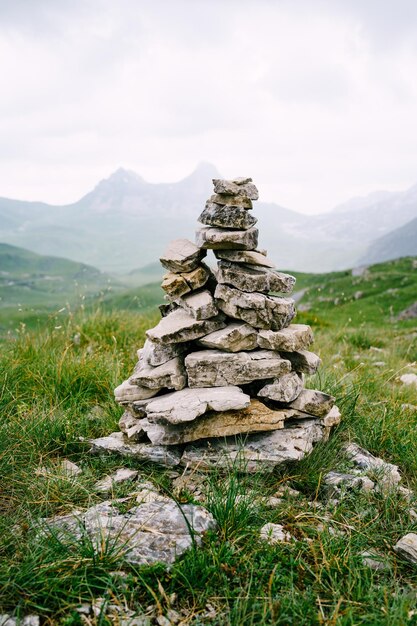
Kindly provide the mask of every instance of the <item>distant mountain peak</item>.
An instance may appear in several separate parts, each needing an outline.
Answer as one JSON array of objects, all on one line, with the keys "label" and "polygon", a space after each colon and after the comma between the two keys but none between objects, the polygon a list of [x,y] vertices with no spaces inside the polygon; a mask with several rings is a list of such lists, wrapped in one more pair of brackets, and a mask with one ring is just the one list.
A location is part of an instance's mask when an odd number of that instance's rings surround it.
[{"label": "distant mountain peak", "polygon": [[198,163],[198,164],[191,174],[184,179],[185,180],[195,179],[202,180],[206,183],[213,178],[219,178],[220,174],[215,166],[208,162],[202,161]]},{"label": "distant mountain peak", "polygon": [[100,182],[124,183],[140,182],[144,182],[144,179],[132,170],[125,169],[125,168],[120,167],[107,178]]}]

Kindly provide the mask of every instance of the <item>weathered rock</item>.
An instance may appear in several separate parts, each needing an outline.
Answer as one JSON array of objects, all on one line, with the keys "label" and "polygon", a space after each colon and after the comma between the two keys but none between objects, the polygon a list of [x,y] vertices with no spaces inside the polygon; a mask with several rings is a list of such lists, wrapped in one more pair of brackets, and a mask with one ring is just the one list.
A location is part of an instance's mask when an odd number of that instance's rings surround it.
[{"label": "weathered rock", "polygon": [[197,246],[203,249],[231,249],[256,250],[258,239],[258,230],[252,227],[246,230],[228,230],[211,227],[204,227],[196,231],[196,238]]},{"label": "weathered rock", "polygon": [[0,617],[0,626],[40,626],[40,616],[33,614],[18,618],[8,614],[2,614]]},{"label": "weathered rock", "polygon": [[257,347],[257,332],[254,328],[247,324],[242,322],[235,322],[229,324],[223,329],[211,333],[197,340],[197,344],[205,348],[210,348],[222,350],[228,352],[235,352],[253,350]]},{"label": "weathered rock", "polygon": [[394,547],[395,552],[408,561],[414,565],[417,565],[417,534],[413,533],[408,533],[397,542]]},{"label": "weathered rock", "polygon": [[250,265],[257,265],[270,268],[275,268],[275,265],[267,259],[266,255],[260,251],[230,250],[215,250],[214,253],[217,259],[220,259],[237,263],[242,263]]},{"label": "weathered rock", "polygon": [[79,466],[68,459],[62,459],[59,464],[59,466],[62,472],[63,473],[70,477],[76,476],[81,474],[82,470]]},{"label": "weathered rock", "polygon": [[134,374],[130,377],[129,382],[135,384],[151,389],[159,390],[165,388],[179,390],[184,388],[187,383],[183,360],[181,357],[176,357],[166,362],[159,366],[155,367],[150,366],[145,360],[142,349],[140,352],[139,366],[135,370]]},{"label": "weathered rock", "polygon": [[279,543],[287,542],[291,541],[292,537],[290,533],[284,530],[283,526],[279,524],[267,523],[261,528],[260,533],[260,538],[265,541],[273,545]]},{"label": "weathered rock", "polygon": [[212,294],[207,290],[200,290],[178,299],[176,302],[197,320],[205,320],[216,316],[219,312],[215,304]]},{"label": "weathered rock", "polygon": [[210,268],[206,264],[201,263],[193,270],[189,272],[179,274],[171,273],[166,274],[161,285],[162,289],[172,298],[178,298],[194,290],[196,290],[204,286],[212,275]]},{"label": "weathered rock", "polygon": [[360,490],[365,492],[369,492],[373,490],[375,486],[374,482],[365,476],[361,476],[331,471],[325,475],[323,481],[327,492],[330,497],[338,497],[345,491],[350,491],[355,489]]},{"label": "weathered rock", "polygon": [[242,471],[250,473],[261,471],[271,471],[279,464],[290,461],[298,461],[311,452],[315,443],[322,440],[324,436],[324,428],[317,419],[304,419],[287,425],[282,429],[273,431],[269,433],[247,435],[240,441],[235,437],[227,439],[212,439],[196,444],[188,444],[181,459],[181,465],[202,470],[227,467],[234,465]]},{"label": "weathered rock", "polygon": [[205,413],[205,414],[191,422],[175,425],[150,423],[147,419],[142,420],[142,426],[152,443],[165,445],[180,444],[207,438],[232,436],[236,434],[276,430],[284,427],[284,421],[297,414],[296,411],[286,409],[272,410],[257,400],[250,400],[250,406],[244,409],[238,410]]},{"label": "weathered rock", "polygon": [[138,351],[138,358],[142,353],[144,361],[153,367],[157,367],[169,361],[174,358],[181,356],[189,347],[189,345],[185,343],[163,345],[165,344],[156,343],[148,339],[147,339],[144,344],[142,351]]},{"label": "weathered rock", "polygon": [[248,198],[239,196],[234,196],[226,194],[214,194],[209,198],[209,202],[214,203],[219,205],[223,205],[239,207],[243,207],[247,209],[252,209],[253,207],[252,201]]},{"label": "weathered rock", "polygon": [[280,351],[281,357],[288,360],[291,362],[292,368],[294,371],[303,373],[311,375],[316,373],[321,363],[321,359],[315,354],[306,350],[301,350],[294,352]]},{"label": "weathered rock", "polygon": [[245,408],[249,406],[250,400],[249,396],[243,393],[239,387],[233,386],[224,386],[224,387],[196,389],[187,389],[174,393],[167,394],[147,404],[146,409],[146,416],[149,422],[157,422],[175,424],[191,421],[210,410],[215,411],[222,411],[237,410]]},{"label": "weathered rock", "polygon": [[336,405],[334,405],[327,415],[324,416],[320,421],[324,428],[325,435],[323,440],[327,440],[329,436],[332,429],[340,423],[341,419],[341,415],[340,411]]},{"label": "weathered rock", "polygon": [[168,344],[185,342],[200,338],[212,332],[225,327],[224,316],[220,315],[209,320],[196,320],[182,308],[174,311],[161,320],[157,326],[147,331],[146,334],[148,338],[157,343]]},{"label": "weathered rock", "polygon": [[291,408],[319,417],[323,417],[327,415],[333,406],[335,401],[334,397],[317,390],[305,389],[304,388],[295,400],[290,403]]},{"label": "weathered rock", "polygon": [[380,458],[373,455],[368,451],[358,446],[357,444],[352,443],[346,445],[344,448],[345,452],[350,460],[359,468],[363,470],[372,472],[379,477],[380,481],[385,482],[387,487],[396,485],[402,480],[397,466],[387,462]]},{"label": "weathered rock", "polygon": [[122,433],[124,433],[129,441],[138,441],[146,439],[146,435],[143,430],[140,424],[140,420],[129,411],[125,411],[119,420],[118,425]]},{"label": "weathered rock", "polygon": [[366,550],[361,553],[362,561],[363,565],[364,565],[375,571],[385,571],[389,569],[389,564],[386,559],[386,556],[375,551]]},{"label": "weathered rock", "polygon": [[161,316],[161,317],[165,317],[170,313],[177,309],[179,307],[173,302],[165,302],[157,306],[160,312]]},{"label": "weathered rock", "polygon": [[135,401],[140,400],[146,399],[155,396],[161,389],[151,389],[136,385],[130,382],[130,380],[126,380],[114,390],[115,399],[117,403],[122,404],[128,404]]},{"label": "weathered rock", "polygon": [[119,468],[114,474],[106,476],[97,482],[94,487],[96,491],[104,493],[111,491],[114,486],[115,485],[123,483],[123,482],[132,481],[138,476],[138,471],[127,468]]},{"label": "weathered rock", "polygon": [[310,326],[302,324],[291,324],[291,325],[279,331],[264,330],[260,330],[258,334],[258,343],[259,347],[272,350],[293,352],[306,349],[313,341],[313,334]]},{"label": "weathered rock", "polygon": [[250,352],[229,353],[217,350],[204,350],[191,353],[186,357],[185,362],[188,378],[189,388],[204,387],[222,387],[228,385],[240,385],[249,383],[256,380],[276,377],[290,371],[290,363],[284,360],[275,352],[261,350]]},{"label": "weathered rock", "polygon": [[230,317],[243,320],[256,328],[278,330],[288,326],[295,315],[295,307],[293,299],[289,298],[282,298],[274,296],[269,296],[259,293],[247,293],[223,284],[219,284],[214,294],[218,308]]},{"label": "weathered rock", "polygon": [[249,211],[242,207],[228,206],[224,206],[209,202],[207,202],[204,210],[197,220],[204,225],[222,228],[228,228],[240,230],[247,230],[256,224],[258,220],[254,217],[253,217]]},{"label": "weathered rock", "polygon": [[417,374],[413,373],[408,373],[400,376],[399,380],[405,385],[409,386],[413,386],[417,388]]},{"label": "weathered rock", "polygon": [[[258,200],[259,196],[259,193],[256,187],[252,182],[251,179],[245,178],[238,178],[233,180],[213,179],[214,188],[215,194],[223,194],[240,197],[248,198],[252,200]],[[245,181],[247,182],[240,182]]]},{"label": "weathered rock", "polygon": [[279,377],[262,387],[258,393],[258,397],[266,398],[275,401],[286,403],[291,402],[297,398],[303,389],[303,382],[299,375],[294,372],[290,372]]},{"label": "weathered rock", "polygon": [[152,444],[136,443],[129,443],[125,438],[123,433],[117,432],[108,436],[90,440],[91,448],[91,453],[95,454],[110,453],[115,453],[122,456],[133,457],[139,460],[155,462],[167,467],[175,466],[179,464],[181,457],[181,453],[173,447],[168,448],[161,446],[153,446]]},{"label": "weathered rock", "polygon": [[179,239],[171,241],[160,260],[162,265],[172,272],[177,273],[189,272],[192,270],[196,269],[202,259],[206,256],[206,252],[187,239]]},{"label": "weathered rock", "polygon": [[271,291],[288,293],[292,291],[295,281],[293,276],[259,266],[240,264],[223,260],[218,262],[218,271],[216,276],[218,283],[227,284],[247,292],[267,292]]}]

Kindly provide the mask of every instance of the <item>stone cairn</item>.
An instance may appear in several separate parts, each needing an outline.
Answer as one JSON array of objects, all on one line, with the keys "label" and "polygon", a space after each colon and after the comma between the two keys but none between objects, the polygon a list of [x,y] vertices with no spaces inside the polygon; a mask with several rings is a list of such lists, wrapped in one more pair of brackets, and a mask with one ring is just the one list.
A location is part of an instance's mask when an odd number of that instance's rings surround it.
[{"label": "stone cairn", "polygon": [[[171,242],[160,261],[168,271],[162,282],[167,302],[160,307],[162,318],[157,326],[147,331],[146,343],[138,352],[139,359],[131,376],[115,390],[115,399],[126,409],[119,423],[121,432],[93,441],[95,451],[106,449],[171,466],[180,465],[191,468],[206,469],[239,463],[242,471],[270,470],[279,463],[300,459],[312,450],[315,443],[328,437],[331,427],[340,422],[340,414],[331,395],[304,388],[304,377],[315,373],[320,365],[319,357],[307,349],[313,341],[312,329],[308,325],[291,323],[296,314],[294,299],[269,293],[290,294],[295,284],[295,277],[275,270],[265,251],[257,249],[258,241],[257,219],[252,215],[252,201],[258,200],[258,191],[251,178],[238,178],[231,180],[213,180],[215,193],[208,201],[198,220],[204,226],[197,231],[196,245],[184,238]],[[218,271],[214,273],[203,261],[208,249],[213,250],[218,262]]]}]

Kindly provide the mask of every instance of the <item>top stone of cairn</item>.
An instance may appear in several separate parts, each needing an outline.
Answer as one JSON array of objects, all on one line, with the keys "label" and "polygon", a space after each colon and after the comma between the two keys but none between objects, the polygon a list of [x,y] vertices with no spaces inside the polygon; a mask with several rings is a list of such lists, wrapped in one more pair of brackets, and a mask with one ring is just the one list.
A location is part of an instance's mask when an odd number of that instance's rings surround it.
[{"label": "top stone of cairn", "polygon": [[214,189],[216,194],[247,198],[251,200],[257,200],[259,197],[258,188],[252,183],[252,179],[247,177],[240,177],[231,180],[217,179],[213,179]]},{"label": "top stone of cairn", "polygon": [[170,242],[163,255],[160,259],[162,265],[173,273],[178,273],[189,272],[197,268],[201,260],[206,256],[207,252],[200,248],[190,241],[186,239],[177,239]]}]

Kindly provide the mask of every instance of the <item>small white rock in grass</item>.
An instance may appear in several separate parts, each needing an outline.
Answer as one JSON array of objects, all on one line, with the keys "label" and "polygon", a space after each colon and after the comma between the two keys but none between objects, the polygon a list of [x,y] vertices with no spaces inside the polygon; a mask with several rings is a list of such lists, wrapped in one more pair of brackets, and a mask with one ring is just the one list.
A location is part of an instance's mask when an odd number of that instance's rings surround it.
[{"label": "small white rock in grass", "polygon": [[413,386],[417,388],[417,374],[413,373],[409,373],[407,374],[403,374],[399,379],[404,385],[409,386]]},{"label": "small white rock in grass", "polygon": [[127,468],[119,468],[114,474],[106,476],[95,484],[95,490],[104,493],[112,490],[113,486],[127,481],[131,481],[135,479],[138,475],[138,471]]},{"label": "small white rock in grass", "polygon": [[79,466],[67,459],[63,459],[60,463],[59,466],[63,472],[64,473],[69,476],[74,476],[78,475],[82,473],[82,469]]},{"label": "small white rock in grass", "polygon": [[357,489],[364,492],[369,492],[373,490],[375,486],[374,482],[365,476],[359,476],[352,474],[348,474],[332,471],[324,476],[324,484],[329,495],[332,496],[339,496],[342,492]]},{"label": "small white rock in grass", "polygon": [[385,560],[384,556],[374,551],[365,550],[361,554],[363,564],[373,570],[378,571],[385,571],[389,569],[389,565]]},{"label": "small white rock in grass", "polygon": [[417,411],[417,405],[416,405],[409,403],[404,403],[402,404],[401,405],[401,410],[406,411],[414,412]]},{"label": "small white rock in grass", "polygon": [[8,614],[2,614],[0,617],[0,626],[39,626],[40,622],[40,619],[38,615],[29,615],[18,619]]},{"label": "small white rock in grass", "polygon": [[413,533],[408,533],[397,542],[394,547],[394,551],[399,555],[411,563],[417,566],[417,534]]},{"label": "small white rock in grass", "polygon": [[386,366],[386,362],[384,361],[376,361],[372,363],[374,367],[376,367],[381,368]]},{"label": "small white rock in grass", "polygon": [[415,509],[411,508],[408,513],[409,513],[409,516],[412,522],[416,523],[417,521],[417,512]]},{"label": "small white rock in grass", "polygon": [[276,508],[280,506],[284,501],[285,503],[284,499],[278,497],[272,496],[271,496],[265,501],[265,505],[269,508]]},{"label": "small white rock in grass", "polygon": [[385,489],[392,488],[402,480],[397,466],[387,462],[380,458],[373,455],[368,451],[353,443],[345,445],[344,449],[348,457],[356,466],[365,471],[373,471],[379,478],[379,486]]},{"label": "small white rock in grass", "polygon": [[267,523],[261,529],[260,534],[260,538],[266,541],[271,544],[274,544],[291,541],[292,537],[291,534],[284,530],[283,526],[279,524]]},{"label": "small white rock in grass", "polygon": [[136,501],[141,504],[145,503],[158,502],[169,502],[170,499],[162,494],[160,494],[155,486],[149,481],[144,482],[139,485],[140,489],[136,493]]}]

